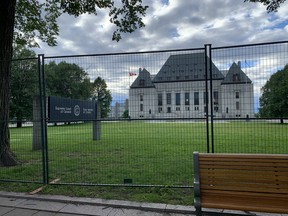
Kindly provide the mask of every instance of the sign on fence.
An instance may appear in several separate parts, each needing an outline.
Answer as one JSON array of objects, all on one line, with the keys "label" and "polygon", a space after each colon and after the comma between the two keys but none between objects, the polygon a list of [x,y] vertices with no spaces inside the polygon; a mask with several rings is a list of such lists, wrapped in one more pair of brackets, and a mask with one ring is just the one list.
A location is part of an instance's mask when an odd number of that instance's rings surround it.
[{"label": "sign on fence", "polygon": [[[65,122],[88,121],[93,121],[93,127],[92,132],[93,140],[101,140],[101,130],[100,111],[101,107],[96,105],[96,101],[80,100],[51,96],[46,98],[46,102],[48,109],[48,121],[44,117],[46,123],[42,124],[41,115],[41,104],[39,96],[35,96],[33,102],[33,135],[32,150],[38,150],[42,149],[45,136],[43,138],[43,128],[47,127],[48,122]],[[47,117],[47,114],[44,115]]]},{"label": "sign on fence", "polygon": [[96,118],[96,101],[80,100],[73,99],[58,97],[52,96],[48,96],[48,115],[49,121],[76,121],[95,120]]}]

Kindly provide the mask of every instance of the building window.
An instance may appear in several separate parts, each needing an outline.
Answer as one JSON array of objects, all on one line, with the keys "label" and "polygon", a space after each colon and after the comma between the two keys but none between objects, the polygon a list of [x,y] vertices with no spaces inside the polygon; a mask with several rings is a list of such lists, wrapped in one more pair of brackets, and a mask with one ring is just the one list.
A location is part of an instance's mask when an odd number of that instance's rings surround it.
[{"label": "building window", "polygon": [[240,79],[239,74],[235,73],[237,74],[233,74],[233,81],[236,82],[240,81]]},{"label": "building window", "polygon": [[188,107],[185,107],[186,112],[187,111],[191,110],[190,109],[189,105]]},{"label": "building window", "polygon": [[194,105],[199,105],[199,92],[194,92]]},{"label": "building window", "polygon": [[171,107],[167,107],[167,113],[171,113]]},{"label": "building window", "polygon": [[190,105],[190,94],[189,93],[185,93],[185,105]]},{"label": "building window", "polygon": [[226,113],[229,113],[229,109],[230,108],[226,107]]},{"label": "building window", "polygon": [[158,106],[162,106],[163,104],[163,98],[162,93],[159,93],[158,96]]},{"label": "building window", "polygon": [[194,109],[195,111],[199,111],[199,107],[197,106],[195,106]]},{"label": "building window", "polygon": [[215,106],[214,109],[215,112],[218,112],[219,111],[219,107],[217,106]]},{"label": "building window", "polygon": [[140,95],[140,101],[143,101],[143,95]]},{"label": "building window", "polygon": [[214,104],[217,105],[219,104],[219,95],[218,91],[214,91],[213,94]]},{"label": "building window", "polygon": [[176,111],[180,111],[181,110],[180,107],[176,107]]},{"label": "building window", "polygon": [[162,111],[162,107],[158,107],[158,112],[161,113]]},{"label": "building window", "polygon": [[208,104],[208,102],[207,98],[208,92],[203,92],[203,102],[204,104]]},{"label": "building window", "polygon": [[166,95],[166,99],[167,105],[171,105],[171,93],[167,93]]},{"label": "building window", "polygon": [[236,110],[239,110],[240,108],[240,102],[238,100],[236,103]]},{"label": "building window", "polygon": [[145,80],[144,79],[140,79],[139,82],[139,86],[143,87],[144,85],[145,87]]},{"label": "building window", "polygon": [[140,111],[143,111],[144,110],[143,105],[144,104],[140,104]]},{"label": "building window", "polygon": [[241,92],[237,91],[235,93],[235,98],[238,99],[240,98],[240,93]]},{"label": "building window", "polygon": [[180,93],[176,93],[176,99],[175,103],[176,101],[176,105],[180,105],[181,103],[181,97]]}]

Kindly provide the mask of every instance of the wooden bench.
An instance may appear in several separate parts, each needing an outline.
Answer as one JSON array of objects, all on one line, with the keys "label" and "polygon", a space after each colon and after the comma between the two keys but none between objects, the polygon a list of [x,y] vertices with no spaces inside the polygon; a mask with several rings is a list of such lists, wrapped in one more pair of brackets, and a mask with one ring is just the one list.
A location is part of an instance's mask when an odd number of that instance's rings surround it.
[{"label": "wooden bench", "polygon": [[276,213],[288,213],[288,155],[254,154],[214,154],[200,153],[194,152],[194,204],[197,215],[202,215],[202,208],[210,208],[249,211]]}]

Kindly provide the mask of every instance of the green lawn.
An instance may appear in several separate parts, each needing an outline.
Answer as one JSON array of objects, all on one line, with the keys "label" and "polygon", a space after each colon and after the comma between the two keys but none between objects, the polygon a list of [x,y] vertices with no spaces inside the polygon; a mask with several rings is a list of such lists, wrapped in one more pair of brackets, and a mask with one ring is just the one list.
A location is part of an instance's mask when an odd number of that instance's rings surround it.
[{"label": "green lawn", "polygon": [[[132,179],[134,185],[193,186],[193,161],[192,155],[194,151],[206,152],[206,124],[202,122],[144,122],[133,121],[129,122],[102,122],[102,141],[92,141],[92,125],[88,123],[48,127],[49,171],[49,180],[60,179],[58,183],[116,184],[123,184],[124,179]],[[215,152],[252,153],[288,153],[288,125],[268,122],[248,122],[242,121],[234,122],[223,121],[214,123],[214,138]],[[11,145],[13,150],[22,164],[16,167],[1,168],[0,179],[34,181],[42,181],[42,151],[32,151],[32,127],[11,128]],[[124,198],[123,193],[131,195],[133,200],[166,201],[174,204],[174,198],[181,203],[185,203],[183,195],[187,194],[191,198],[191,189],[178,189],[158,188],[152,187],[141,192],[141,188],[134,188],[130,193],[129,188],[103,188],[91,191],[91,189],[81,189],[74,193],[71,186],[63,187],[50,186],[45,190],[48,194],[50,190],[61,194],[99,196],[106,198],[118,198],[112,191],[122,194],[119,198]],[[174,190],[178,191],[175,195]]]}]

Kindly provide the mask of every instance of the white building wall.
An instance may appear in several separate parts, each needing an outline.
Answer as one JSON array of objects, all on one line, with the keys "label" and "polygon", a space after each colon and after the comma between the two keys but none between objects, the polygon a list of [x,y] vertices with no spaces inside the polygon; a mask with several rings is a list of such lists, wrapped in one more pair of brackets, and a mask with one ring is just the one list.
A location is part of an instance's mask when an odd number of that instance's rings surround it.
[{"label": "white building wall", "polygon": [[[156,86],[157,98],[159,93],[162,93],[163,99],[162,112],[159,112],[158,100],[156,104],[158,106],[156,116],[158,118],[200,118],[205,116],[204,92],[206,92],[206,88],[205,81],[198,81],[196,82],[186,82],[164,83],[159,83],[155,84]],[[217,80],[213,82],[213,91],[218,91],[219,98],[218,98],[219,104],[221,99],[221,90],[220,86],[221,80]],[[195,91],[199,93],[199,105],[194,105],[194,95]],[[166,98],[167,93],[171,93],[172,98],[171,105],[167,105],[167,96]],[[181,101],[180,105],[176,105],[176,93],[180,93],[180,97]],[[221,115],[221,110],[220,104],[216,106],[218,106],[217,112],[213,113],[218,117],[222,116]],[[189,93],[189,105],[185,105],[185,93]],[[208,102],[210,101],[210,85],[208,91]],[[172,108],[171,109],[171,113],[168,113],[168,107]],[[210,114],[210,105],[208,104],[208,109]]]},{"label": "white building wall", "polygon": [[[133,89],[129,89],[129,116],[132,118],[155,118],[156,106],[157,99],[154,99],[158,97],[157,96],[155,89],[156,88],[137,88]],[[143,97],[143,101],[142,102],[140,98],[141,96]],[[143,107],[142,111],[141,107]]]},{"label": "white building wall", "polygon": [[[221,105],[222,109],[222,117],[229,118],[246,118],[248,114],[249,117],[254,117],[254,99],[253,84],[238,84],[236,85],[230,84],[228,85],[222,85],[222,101]],[[238,94],[239,92],[239,98],[236,98],[236,94]],[[239,106],[237,106],[237,103],[239,103]]]},{"label": "white building wall", "polygon": [[[155,83],[155,88],[133,88],[129,90],[129,114],[131,118],[200,118],[205,117],[204,93],[206,90],[205,81],[198,81],[196,82],[187,82]],[[213,104],[213,113],[214,117],[233,118],[239,117],[239,118],[254,117],[254,99],[253,84],[237,84],[221,85],[221,80],[215,80],[213,83],[213,92],[218,91],[218,104],[216,104],[212,92]],[[208,113],[211,114],[211,104],[210,86],[209,84],[208,93]],[[194,105],[194,93],[199,92],[199,105]],[[176,105],[176,93],[180,93],[181,101],[180,105]],[[185,93],[189,93],[189,105],[185,105]],[[158,94],[162,94],[162,106],[158,106]],[[171,104],[167,104],[167,93],[171,93]],[[236,92],[239,92],[239,98],[236,98]],[[140,95],[143,95],[143,101],[140,101]],[[238,110],[236,106],[237,101],[239,104]],[[167,112],[170,107],[171,113]],[[141,111],[141,106],[143,106],[143,111]]]}]

